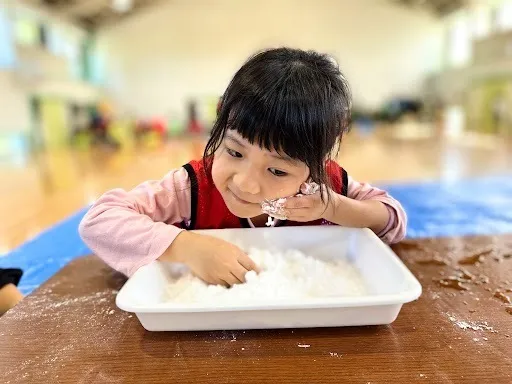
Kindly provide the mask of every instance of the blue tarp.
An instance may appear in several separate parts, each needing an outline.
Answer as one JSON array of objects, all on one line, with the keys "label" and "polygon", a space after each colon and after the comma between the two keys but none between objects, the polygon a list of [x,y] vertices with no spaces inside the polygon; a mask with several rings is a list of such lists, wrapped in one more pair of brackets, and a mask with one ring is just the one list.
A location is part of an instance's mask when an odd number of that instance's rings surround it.
[{"label": "blue tarp", "polygon": [[0,268],[21,268],[24,272],[19,288],[23,294],[27,294],[31,292],[48,279],[69,262],[74,259],[91,253],[87,246],[83,243],[78,233],[78,226],[87,209],[83,209],[47,230],[43,232],[33,239],[28,241],[6,255],[0,258]]},{"label": "blue tarp", "polygon": [[410,238],[500,234],[505,233],[512,233],[512,174],[504,176],[497,176],[449,182],[436,182],[394,185],[384,187],[390,194],[402,203],[408,215],[408,230],[406,235]]}]

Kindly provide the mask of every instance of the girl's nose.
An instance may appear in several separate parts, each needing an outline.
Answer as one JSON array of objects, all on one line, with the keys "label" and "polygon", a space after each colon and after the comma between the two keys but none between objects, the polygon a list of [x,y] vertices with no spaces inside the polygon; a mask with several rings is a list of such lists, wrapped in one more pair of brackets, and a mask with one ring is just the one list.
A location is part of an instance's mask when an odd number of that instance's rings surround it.
[{"label": "girl's nose", "polygon": [[259,194],[261,190],[258,180],[256,175],[252,172],[245,171],[245,172],[237,172],[233,178],[233,181],[238,190],[244,193],[255,195]]}]

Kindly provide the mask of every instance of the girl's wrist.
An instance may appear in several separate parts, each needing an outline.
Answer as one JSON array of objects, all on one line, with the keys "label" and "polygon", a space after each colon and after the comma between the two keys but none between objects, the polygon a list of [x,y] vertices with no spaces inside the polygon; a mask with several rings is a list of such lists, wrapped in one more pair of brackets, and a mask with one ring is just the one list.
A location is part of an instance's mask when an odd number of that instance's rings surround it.
[{"label": "girl's wrist", "polygon": [[369,228],[376,232],[384,228],[389,218],[388,211],[382,202],[374,200],[365,200],[361,201],[349,198],[335,193],[332,197],[323,219],[342,226],[361,228]]},{"label": "girl's wrist", "polygon": [[323,219],[336,224],[345,225],[337,222],[341,219],[337,216],[340,216],[339,212],[343,210],[343,204],[344,204],[343,200],[344,196],[334,193],[332,193],[328,202],[326,211],[322,217]]},{"label": "girl's wrist", "polygon": [[185,263],[186,259],[184,249],[185,251],[192,240],[194,234],[186,230],[182,230],[177,236],[170,245],[164,253],[164,254],[159,257],[159,260],[163,261],[179,263]]}]

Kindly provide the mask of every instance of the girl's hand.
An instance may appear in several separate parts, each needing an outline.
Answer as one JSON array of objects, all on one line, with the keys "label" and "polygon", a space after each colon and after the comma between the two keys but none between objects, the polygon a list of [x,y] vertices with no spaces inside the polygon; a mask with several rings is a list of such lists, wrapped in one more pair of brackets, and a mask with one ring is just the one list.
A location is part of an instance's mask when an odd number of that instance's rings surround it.
[{"label": "girl's hand", "polygon": [[310,195],[306,195],[291,197],[286,199],[286,203],[284,205],[284,209],[288,220],[300,222],[307,222],[329,217],[332,215],[334,209],[335,201],[337,195],[331,190],[325,187],[323,193],[324,198],[323,199],[320,191]]},{"label": "girl's hand", "polygon": [[187,265],[195,275],[210,284],[217,285],[231,286],[236,284],[245,283],[245,274],[249,271],[253,270],[259,273],[259,268],[240,248],[226,241],[210,236],[183,231],[176,238],[160,260],[178,262]]},{"label": "girl's hand", "polygon": [[356,200],[340,195],[329,189],[324,190],[324,197],[323,202],[321,197],[320,192],[310,195],[288,198],[285,204],[285,213],[288,219],[293,221],[304,222],[313,221],[319,219],[324,219],[332,223],[347,227],[362,228],[369,228],[376,233],[380,233],[386,226],[389,220],[390,215],[389,210],[383,203],[377,200]]}]

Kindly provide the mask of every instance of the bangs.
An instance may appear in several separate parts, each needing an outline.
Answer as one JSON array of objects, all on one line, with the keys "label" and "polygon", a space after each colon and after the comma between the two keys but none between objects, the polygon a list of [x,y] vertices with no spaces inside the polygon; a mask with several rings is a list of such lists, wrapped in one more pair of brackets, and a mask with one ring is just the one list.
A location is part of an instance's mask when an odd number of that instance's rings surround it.
[{"label": "bangs", "polygon": [[318,123],[312,122],[305,110],[305,109],[291,103],[273,103],[265,108],[264,106],[251,100],[247,103],[241,103],[235,107],[229,117],[227,128],[238,132],[241,136],[252,144],[256,145],[269,151],[275,151],[281,154],[285,154],[291,158],[305,162],[313,146],[312,137],[308,133],[316,130],[315,127]]},{"label": "bangs", "polygon": [[327,132],[342,132],[343,112],[333,104],[322,106],[305,98],[283,97],[277,94],[267,94],[267,100],[263,101],[256,97],[245,96],[237,99],[233,105],[229,105],[229,101],[222,106],[219,115],[219,124],[223,131],[219,140],[223,138],[228,130],[236,131],[245,139],[252,144],[269,151],[275,151],[310,165],[313,158],[326,157],[335,145],[339,136],[330,134]]}]

